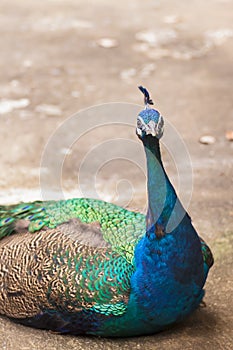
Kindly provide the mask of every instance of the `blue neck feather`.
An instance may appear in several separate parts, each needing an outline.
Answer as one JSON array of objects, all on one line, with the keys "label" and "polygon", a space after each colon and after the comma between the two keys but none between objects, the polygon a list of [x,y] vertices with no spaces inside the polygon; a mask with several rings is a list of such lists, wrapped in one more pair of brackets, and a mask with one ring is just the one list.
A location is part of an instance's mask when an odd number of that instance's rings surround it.
[{"label": "blue neck feather", "polygon": [[[158,237],[167,232],[167,227],[168,221],[172,222],[172,220],[176,219],[178,213],[182,215],[182,218],[186,214],[166,173],[162,163],[160,149],[159,140],[151,135],[147,135],[142,140],[144,145],[147,161],[147,167],[148,175],[147,173],[148,199],[147,226],[147,234],[152,235],[156,234]],[[176,205],[176,211],[174,214],[174,208]]]},{"label": "blue neck feather", "polygon": [[[182,319],[186,315],[193,311],[199,305],[204,293],[202,289],[205,280],[204,275],[203,260],[199,238],[195,230],[192,225],[191,220],[180,203],[177,197],[174,189],[167,176],[162,164],[160,152],[159,142],[155,137],[148,135],[142,139],[145,149],[147,161],[148,175],[148,205],[146,235],[140,240],[135,250],[135,261],[136,271],[131,280],[134,295],[141,308],[138,318],[142,317],[143,321],[148,320],[155,326],[157,324],[164,325],[172,323]],[[183,213],[182,219],[178,221],[171,231],[167,231],[168,224],[172,216],[176,219],[177,214]]]}]

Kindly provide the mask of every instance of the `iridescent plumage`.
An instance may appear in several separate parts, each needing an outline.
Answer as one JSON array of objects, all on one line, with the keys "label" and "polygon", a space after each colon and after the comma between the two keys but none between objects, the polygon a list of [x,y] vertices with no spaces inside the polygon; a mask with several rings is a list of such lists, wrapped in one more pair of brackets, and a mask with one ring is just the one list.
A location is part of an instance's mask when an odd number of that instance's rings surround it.
[{"label": "iridescent plumage", "polygon": [[[153,333],[181,320],[199,305],[204,295],[203,288],[209,269],[213,263],[212,254],[203,240],[199,238],[191,223],[191,219],[184,210],[163,168],[159,148],[159,139],[162,135],[163,120],[159,113],[148,106],[153,103],[147,91],[141,88],[145,96],[146,108],[138,115],[137,134],[142,141],[146,152],[148,172],[148,211],[146,217],[140,213],[133,212],[112,204],[97,200],[83,198],[58,201],[23,203],[16,205],[0,207],[0,313],[6,315],[16,321],[26,325],[53,330],[61,333],[84,334],[93,334],[105,336],[127,336]],[[166,229],[170,218],[175,215],[182,213],[182,218],[170,232]]]}]

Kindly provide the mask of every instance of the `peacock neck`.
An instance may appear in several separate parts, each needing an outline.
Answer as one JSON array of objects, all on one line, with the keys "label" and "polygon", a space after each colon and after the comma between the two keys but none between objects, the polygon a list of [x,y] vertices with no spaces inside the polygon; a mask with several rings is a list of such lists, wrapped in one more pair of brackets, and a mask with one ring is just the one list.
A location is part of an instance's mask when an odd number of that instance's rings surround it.
[{"label": "peacock neck", "polygon": [[151,135],[144,136],[143,142],[145,150],[147,162],[147,176],[148,198],[147,225],[147,234],[151,235],[155,235],[159,237],[163,236],[166,232],[167,227],[166,227],[169,220],[173,211],[175,205],[182,210],[184,210],[181,204],[178,199],[175,191],[166,173],[162,163],[161,157],[159,140]]}]

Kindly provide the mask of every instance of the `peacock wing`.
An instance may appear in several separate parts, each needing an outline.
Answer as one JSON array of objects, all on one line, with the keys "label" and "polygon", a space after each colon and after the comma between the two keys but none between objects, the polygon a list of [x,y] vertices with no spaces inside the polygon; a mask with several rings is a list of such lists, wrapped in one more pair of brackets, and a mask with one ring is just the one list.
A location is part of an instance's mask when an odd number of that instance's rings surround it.
[{"label": "peacock wing", "polygon": [[133,262],[134,249],[136,244],[145,233],[145,216],[140,213],[130,211],[113,204],[98,200],[81,198],[58,201],[37,202],[29,203],[22,203],[14,206],[0,207],[0,238],[11,234],[17,232],[20,220],[20,226],[25,225],[30,233],[38,232],[45,227],[50,228],[56,228],[60,225],[74,218],[78,218],[83,223],[93,223],[98,224],[104,240],[111,245],[113,250],[126,257],[129,262]]},{"label": "peacock wing", "polygon": [[[0,284],[0,312],[12,318],[27,319],[46,312],[77,313],[84,311],[98,313],[106,316],[113,315],[117,316],[125,313],[130,293],[130,279],[134,271],[134,266],[118,253],[112,250],[111,246],[104,240],[98,227],[91,225],[86,225],[76,219],[61,225],[55,229],[43,229],[35,235],[30,235],[26,232],[22,232],[3,239],[0,248],[0,271],[1,275]],[[86,236],[92,237],[87,240]]]}]

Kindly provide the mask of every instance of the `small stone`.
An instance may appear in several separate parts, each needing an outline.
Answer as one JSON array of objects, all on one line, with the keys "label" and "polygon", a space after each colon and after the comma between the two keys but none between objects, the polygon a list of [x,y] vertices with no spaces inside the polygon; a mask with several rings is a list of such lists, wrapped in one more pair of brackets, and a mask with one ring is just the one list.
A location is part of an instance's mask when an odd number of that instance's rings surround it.
[{"label": "small stone", "polygon": [[136,33],[135,37],[137,41],[140,41],[148,44],[151,46],[156,46],[161,45],[168,44],[172,42],[177,38],[177,34],[174,30],[170,29],[165,30],[164,28],[164,30],[160,30],[156,31],[149,30],[138,32]]},{"label": "small stone", "polygon": [[228,39],[233,37],[233,30],[232,30],[228,28],[222,28],[222,29],[210,31],[207,31],[205,34],[205,38],[210,45],[215,45],[217,46],[222,44]]},{"label": "small stone", "polygon": [[216,141],[215,137],[214,137],[210,135],[204,135],[200,137],[199,142],[202,144],[206,144],[206,145],[210,144],[214,144]]},{"label": "small stone", "polygon": [[228,130],[227,132],[226,130],[225,136],[228,141],[233,141],[233,130]]},{"label": "small stone", "polygon": [[119,45],[117,40],[112,38],[102,38],[98,40],[97,39],[97,43],[100,47],[107,48],[114,48],[118,46]]},{"label": "small stone", "polygon": [[42,104],[36,107],[35,111],[41,113],[45,113],[47,115],[61,115],[62,113],[59,107],[54,105]]},{"label": "small stone", "polygon": [[16,100],[6,99],[0,100],[0,114],[5,114],[10,112],[15,109],[19,108],[23,108],[27,107],[30,103],[29,99],[23,98],[21,99]]}]

